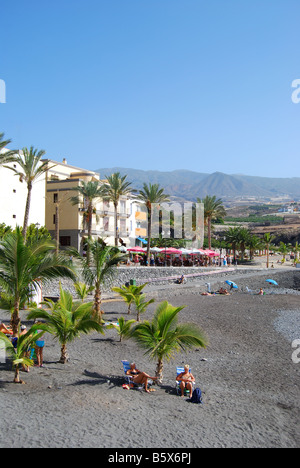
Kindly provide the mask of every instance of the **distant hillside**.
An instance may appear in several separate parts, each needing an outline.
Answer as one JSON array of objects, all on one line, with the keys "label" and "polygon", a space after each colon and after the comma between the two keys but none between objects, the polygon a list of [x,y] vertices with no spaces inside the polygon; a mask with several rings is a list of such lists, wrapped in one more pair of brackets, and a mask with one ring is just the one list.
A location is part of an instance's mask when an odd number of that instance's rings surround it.
[{"label": "distant hillside", "polygon": [[142,188],[143,183],[157,183],[164,188],[166,193],[179,199],[195,201],[197,197],[202,198],[207,195],[214,195],[224,199],[228,198],[248,196],[263,197],[273,197],[287,195],[292,198],[300,198],[300,177],[296,178],[272,178],[241,175],[230,175],[219,172],[211,174],[201,173],[185,170],[178,170],[169,172],[151,171],[146,171],[127,168],[114,167],[95,170],[100,173],[101,179],[115,172],[119,172],[123,175],[127,175],[134,188],[138,189]]}]

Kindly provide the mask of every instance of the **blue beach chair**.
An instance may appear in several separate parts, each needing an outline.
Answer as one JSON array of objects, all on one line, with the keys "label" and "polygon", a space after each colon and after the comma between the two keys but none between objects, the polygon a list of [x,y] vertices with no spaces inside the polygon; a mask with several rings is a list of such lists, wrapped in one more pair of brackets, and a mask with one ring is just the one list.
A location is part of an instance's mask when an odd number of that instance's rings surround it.
[{"label": "blue beach chair", "polygon": [[126,374],[126,373],[130,368],[130,362],[126,360],[122,360],[123,367],[125,376],[126,383],[130,386],[132,387],[133,386],[139,389],[142,389],[144,386],[144,384],[137,384],[133,382],[132,377],[132,376]]}]

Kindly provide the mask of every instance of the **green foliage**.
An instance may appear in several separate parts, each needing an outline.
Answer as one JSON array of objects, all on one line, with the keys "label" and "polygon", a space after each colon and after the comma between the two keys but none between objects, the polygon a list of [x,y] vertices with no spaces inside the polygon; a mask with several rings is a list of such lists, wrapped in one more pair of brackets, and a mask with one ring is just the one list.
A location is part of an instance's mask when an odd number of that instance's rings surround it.
[{"label": "green foliage", "polygon": [[131,310],[131,306],[135,299],[140,296],[143,289],[148,283],[143,284],[138,286],[136,285],[123,285],[121,288],[117,287],[113,287],[112,290],[113,291],[117,293],[121,296],[128,306],[128,314],[130,314]]},{"label": "green foliage", "polygon": [[21,336],[18,336],[17,345],[15,349],[10,339],[0,332],[0,340],[4,345],[7,352],[11,355],[13,367],[15,368],[15,376],[14,383],[20,383],[19,374],[19,370],[20,366],[27,367],[31,367],[34,363],[28,356],[30,348],[34,346],[36,341],[40,339],[44,333],[44,331],[38,332],[38,326],[34,325],[29,329],[27,333]]},{"label": "green foliage", "polygon": [[145,355],[157,360],[157,365],[156,374],[161,382],[162,379],[163,359],[169,360],[174,358],[175,354],[182,351],[187,351],[194,346],[206,347],[208,342],[202,330],[201,330],[193,324],[187,323],[178,324],[178,317],[179,313],[185,306],[178,307],[174,307],[166,301],[160,303],[156,310],[153,318],[151,322],[147,321],[141,322],[132,329],[131,335],[138,345],[145,349]]},{"label": "green foliage", "polygon": [[28,320],[42,320],[46,323],[39,325],[39,329],[49,332],[57,339],[61,346],[61,354],[60,363],[66,363],[67,361],[66,345],[79,337],[81,333],[87,334],[92,331],[96,331],[103,334],[103,327],[101,323],[93,318],[93,302],[85,303],[74,301],[72,295],[67,291],[63,290],[60,285],[60,300],[56,303],[50,300],[43,303],[50,309],[46,310],[39,309],[33,310],[28,314]]},{"label": "green foliage", "polygon": [[119,336],[120,340],[119,340],[121,343],[122,339],[126,339],[130,338],[131,334],[130,336],[131,327],[135,321],[134,319],[128,320],[126,320],[122,315],[118,320],[118,325],[112,324],[109,325],[105,328],[114,328],[117,332]]}]

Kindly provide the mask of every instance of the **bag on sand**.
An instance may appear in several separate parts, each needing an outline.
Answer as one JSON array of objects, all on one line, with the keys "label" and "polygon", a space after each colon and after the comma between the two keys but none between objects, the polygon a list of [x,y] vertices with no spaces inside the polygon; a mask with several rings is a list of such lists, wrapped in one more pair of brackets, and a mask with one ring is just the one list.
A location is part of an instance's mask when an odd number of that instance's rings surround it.
[{"label": "bag on sand", "polygon": [[190,400],[190,402],[195,403],[201,404],[202,402],[202,392],[200,388],[195,388],[193,391],[192,396]]}]

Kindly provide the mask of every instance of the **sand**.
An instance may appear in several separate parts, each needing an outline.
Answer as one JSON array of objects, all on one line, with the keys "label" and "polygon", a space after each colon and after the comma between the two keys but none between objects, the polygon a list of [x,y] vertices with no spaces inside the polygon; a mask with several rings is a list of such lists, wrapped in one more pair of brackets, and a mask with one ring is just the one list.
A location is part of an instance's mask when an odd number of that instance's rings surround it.
[{"label": "sand", "polygon": [[[50,447],[157,448],[264,447],[291,448],[300,446],[300,394],[299,387],[300,365],[293,362],[291,340],[300,337],[300,298],[296,291],[282,289],[272,294],[272,288],[266,287],[268,294],[261,296],[244,293],[244,286],[255,289],[268,277],[268,272],[261,271],[242,276],[237,273],[233,277],[243,283],[240,289],[229,296],[202,296],[204,282],[182,285],[148,287],[149,297],[155,297],[158,302],[166,299],[174,305],[188,305],[180,314],[180,320],[192,322],[203,327],[211,343],[207,349],[194,349],[185,354],[178,354],[173,361],[165,362],[163,385],[150,394],[137,390],[123,390],[124,380],[121,359],[134,360],[139,368],[153,374],[156,367],[131,340],[119,343],[115,330],[108,330],[104,336],[93,333],[69,345],[70,362],[64,366],[57,363],[60,354],[59,345],[47,334],[44,356],[46,368],[32,368],[29,374],[21,374],[27,385],[12,384],[13,375],[7,364],[0,364],[0,396],[1,428],[0,447]],[[195,405],[175,394],[176,365],[189,364],[196,379],[196,384],[203,392],[203,405]],[[128,309],[122,302],[106,302],[104,306],[107,320],[115,320]],[[151,319],[155,307],[154,303],[142,318]],[[213,288],[218,286],[221,279],[211,280]],[[277,273],[277,278],[286,279],[286,273]]]}]

